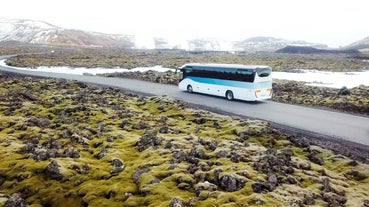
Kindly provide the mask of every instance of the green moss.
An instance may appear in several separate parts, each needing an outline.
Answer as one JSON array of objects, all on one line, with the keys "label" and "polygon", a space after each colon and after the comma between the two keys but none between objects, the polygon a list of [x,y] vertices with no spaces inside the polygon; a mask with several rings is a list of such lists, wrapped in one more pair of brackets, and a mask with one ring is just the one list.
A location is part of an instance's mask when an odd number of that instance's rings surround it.
[{"label": "green moss", "polygon": [[[269,146],[279,150],[292,149],[294,153],[292,158],[293,162],[311,162],[306,158],[310,153],[306,150],[291,145],[284,134],[273,133],[266,122],[219,115],[214,113],[187,108],[181,103],[165,97],[132,97],[108,88],[102,89],[83,88],[73,81],[38,80],[29,79],[25,81],[0,83],[6,94],[10,90],[23,90],[33,88],[28,92],[39,99],[31,101],[26,99],[9,117],[1,114],[9,108],[7,103],[1,105],[0,122],[0,180],[4,180],[0,187],[0,191],[8,195],[26,190],[30,193],[26,201],[33,206],[56,206],[66,204],[72,206],[86,205],[91,206],[168,206],[173,197],[178,197],[188,206],[285,206],[288,199],[298,197],[304,187],[319,195],[322,184],[318,178],[325,172],[330,177],[332,186],[338,189],[345,189],[348,203],[368,196],[364,192],[368,183],[367,172],[369,167],[361,163],[350,163],[349,159],[336,156],[328,151],[316,148],[326,163],[322,166],[314,165],[309,169],[301,170],[297,168],[291,176],[298,181],[291,189],[283,191],[287,184],[281,184],[272,192],[265,194],[258,194],[253,192],[251,185],[259,179],[267,180],[267,175],[256,171],[253,166],[264,155]],[[42,161],[35,161],[32,150],[22,155],[21,150],[25,142],[38,140],[37,149],[44,151],[48,150],[43,144],[49,137],[59,141],[61,148],[58,152],[63,153],[66,148],[73,149],[79,153],[79,157],[73,158],[58,156]],[[157,136],[163,139],[161,144],[139,152],[135,144],[147,130],[131,127],[141,122],[150,125],[151,129],[158,130],[165,125],[169,128],[168,133],[158,133]],[[215,185],[218,179],[216,171],[220,171],[220,176],[231,175],[246,181],[245,187],[234,192],[226,192],[219,187],[215,189],[206,189],[196,192],[197,187],[202,183],[211,182]],[[186,159],[179,161],[174,158],[177,151],[184,151],[184,158],[192,149],[202,150],[206,156],[198,159],[198,165],[193,165]],[[45,169],[51,160],[56,160],[63,178],[55,181],[45,174]],[[30,125],[22,128],[31,118],[46,119],[51,122],[44,127]],[[124,170],[113,176],[110,172],[115,168],[111,163],[116,157],[123,162]],[[222,150],[234,155],[244,156],[246,160],[238,161],[232,160],[230,156],[217,159],[217,153]],[[136,171],[145,167],[151,170],[138,176],[138,182],[134,182],[133,178]],[[202,118],[207,121],[201,124],[193,121]],[[17,98],[15,94],[10,93],[6,98]],[[104,156],[95,156],[106,149]],[[216,128],[213,123],[218,123],[221,128]],[[287,179],[278,174],[282,181]],[[209,148],[209,143],[215,144]],[[123,120],[126,125],[122,127]]]}]

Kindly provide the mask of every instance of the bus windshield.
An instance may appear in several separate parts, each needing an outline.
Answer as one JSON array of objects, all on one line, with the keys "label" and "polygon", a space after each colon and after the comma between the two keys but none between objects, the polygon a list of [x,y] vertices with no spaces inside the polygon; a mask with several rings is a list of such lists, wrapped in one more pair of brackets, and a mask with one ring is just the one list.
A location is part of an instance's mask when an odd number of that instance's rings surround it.
[{"label": "bus windshield", "polygon": [[268,77],[271,73],[272,72],[271,68],[258,68],[257,67],[256,72],[259,77]]}]

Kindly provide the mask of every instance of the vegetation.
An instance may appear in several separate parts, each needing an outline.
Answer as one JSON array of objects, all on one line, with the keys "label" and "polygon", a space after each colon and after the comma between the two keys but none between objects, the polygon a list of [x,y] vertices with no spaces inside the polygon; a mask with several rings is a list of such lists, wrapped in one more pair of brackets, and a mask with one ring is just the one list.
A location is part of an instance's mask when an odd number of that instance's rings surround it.
[{"label": "vegetation", "polygon": [[345,156],[311,144],[309,137],[305,138],[288,135],[271,127],[266,122],[221,115],[193,108],[182,102],[165,97],[140,97],[125,93],[116,89],[93,87],[78,82],[52,79],[15,78],[0,75],[0,188],[0,206],[76,206],[259,206],[367,206],[369,202],[368,198],[369,170],[369,160],[368,156],[353,160]]},{"label": "vegetation", "polygon": [[[366,54],[347,55],[343,54],[289,54],[267,53],[238,53],[234,54],[225,52],[189,52],[181,50],[134,50],[108,49],[101,48],[99,49],[82,49],[73,48],[69,49],[51,48],[48,52],[42,53],[20,55],[7,61],[8,65],[23,67],[54,66],[84,67],[91,68],[99,67],[112,68],[118,67],[125,68],[131,68],[160,65],[164,67],[173,68],[179,67],[186,63],[200,62],[223,63],[257,65],[269,65],[276,71],[287,71],[293,69],[313,69],[333,71],[359,71],[369,69],[368,62],[362,61],[369,58]],[[0,49],[1,53],[6,54],[13,54],[17,51],[11,50],[7,51],[6,47]]]}]

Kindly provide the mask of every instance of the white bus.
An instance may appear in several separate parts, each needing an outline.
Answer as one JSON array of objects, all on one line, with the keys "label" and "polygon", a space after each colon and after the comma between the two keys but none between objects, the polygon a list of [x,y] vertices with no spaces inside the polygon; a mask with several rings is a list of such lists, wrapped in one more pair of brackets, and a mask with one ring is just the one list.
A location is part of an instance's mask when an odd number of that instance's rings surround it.
[{"label": "white bus", "polygon": [[182,73],[182,78],[179,83],[179,90],[185,90],[191,93],[194,92],[226,97],[229,100],[238,99],[248,101],[255,101],[269,99],[272,97],[272,85],[271,68],[267,66],[261,66],[225,64],[207,64],[193,63],[184,65],[179,69]]}]

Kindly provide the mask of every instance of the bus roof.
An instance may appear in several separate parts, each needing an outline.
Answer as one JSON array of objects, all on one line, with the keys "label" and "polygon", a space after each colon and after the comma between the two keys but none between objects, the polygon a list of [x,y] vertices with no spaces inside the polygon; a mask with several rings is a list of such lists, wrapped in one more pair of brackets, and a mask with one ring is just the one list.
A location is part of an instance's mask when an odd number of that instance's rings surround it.
[{"label": "bus roof", "polygon": [[263,65],[251,65],[233,64],[224,64],[206,63],[189,63],[191,64],[186,64],[181,67],[181,69],[182,69],[190,67],[200,67],[217,68],[224,68],[241,69],[247,69],[264,68],[270,68],[269,66]]}]

